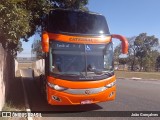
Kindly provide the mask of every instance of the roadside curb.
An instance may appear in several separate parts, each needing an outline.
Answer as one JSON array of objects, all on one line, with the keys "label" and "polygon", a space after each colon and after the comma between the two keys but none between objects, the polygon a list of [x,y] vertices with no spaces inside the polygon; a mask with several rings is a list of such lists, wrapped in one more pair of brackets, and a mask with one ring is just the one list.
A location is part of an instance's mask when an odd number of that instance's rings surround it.
[{"label": "roadside curb", "polygon": [[140,80],[153,81],[160,81],[160,79],[146,79],[134,77],[130,78],[119,77],[116,79],[122,79],[135,80]]}]

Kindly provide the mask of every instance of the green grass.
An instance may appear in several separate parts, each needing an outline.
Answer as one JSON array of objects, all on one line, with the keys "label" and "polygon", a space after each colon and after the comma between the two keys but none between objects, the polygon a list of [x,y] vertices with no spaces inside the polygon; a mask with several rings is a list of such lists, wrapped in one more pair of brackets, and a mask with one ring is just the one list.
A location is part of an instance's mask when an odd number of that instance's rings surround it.
[{"label": "green grass", "polygon": [[122,71],[115,71],[115,74],[117,78],[131,78],[135,77],[138,78],[147,79],[156,80],[154,79],[159,80],[160,80],[160,72],[136,72]]}]

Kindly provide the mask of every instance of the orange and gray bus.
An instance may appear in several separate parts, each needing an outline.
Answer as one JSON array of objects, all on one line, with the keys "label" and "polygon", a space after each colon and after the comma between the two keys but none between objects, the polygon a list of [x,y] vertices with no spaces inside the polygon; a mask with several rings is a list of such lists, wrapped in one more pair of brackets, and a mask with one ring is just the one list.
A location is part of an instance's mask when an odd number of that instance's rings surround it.
[{"label": "orange and gray bus", "polygon": [[110,34],[108,26],[106,20],[104,16],[100,14],[75,10],[70,10],[57,9],[50,11],[47,16],[46,14],[45,21],[43,24],[42,41],[42,49],[45,54],[45,73],[41,77],[40,81],[43,92],[49,104],[54,105],[70,105],[89,104],[108,101],[114,100],[116,96],[116,78],[114,73],[113,48],[112,38],[119,39],[122,44],[122,53],[126,54],[128,51],[128,41],[124,36],[116,34]]}]

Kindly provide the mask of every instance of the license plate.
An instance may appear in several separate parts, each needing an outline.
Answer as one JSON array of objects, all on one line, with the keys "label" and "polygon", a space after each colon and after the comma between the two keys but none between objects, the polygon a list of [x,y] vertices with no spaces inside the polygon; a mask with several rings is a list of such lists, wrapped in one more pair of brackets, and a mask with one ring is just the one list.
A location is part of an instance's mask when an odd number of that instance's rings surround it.
[{"label": "license plate", "polygon": [[80,102],[82,103],[80,104],[90,104],[94,101],[90,100],[85,100]]}]

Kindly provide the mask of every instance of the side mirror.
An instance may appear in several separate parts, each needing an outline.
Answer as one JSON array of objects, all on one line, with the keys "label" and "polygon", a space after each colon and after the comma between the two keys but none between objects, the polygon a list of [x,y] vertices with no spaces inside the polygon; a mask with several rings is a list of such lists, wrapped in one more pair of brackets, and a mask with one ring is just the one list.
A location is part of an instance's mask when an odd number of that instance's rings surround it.
[{"label": "side mirror", "polygon": [[123,54],[127,54],[128,52],[128,41],[124,36],[115,34],[112,34],[111,37],[114,38],[119,39],[122,43],[122,52]]},{"label": "side mirror", "polygon": [[49,38],[48,33],[44,31],[42,34],[42,41],[41,39],[42,43],[42,48],[43,52],[49,52]]}]

